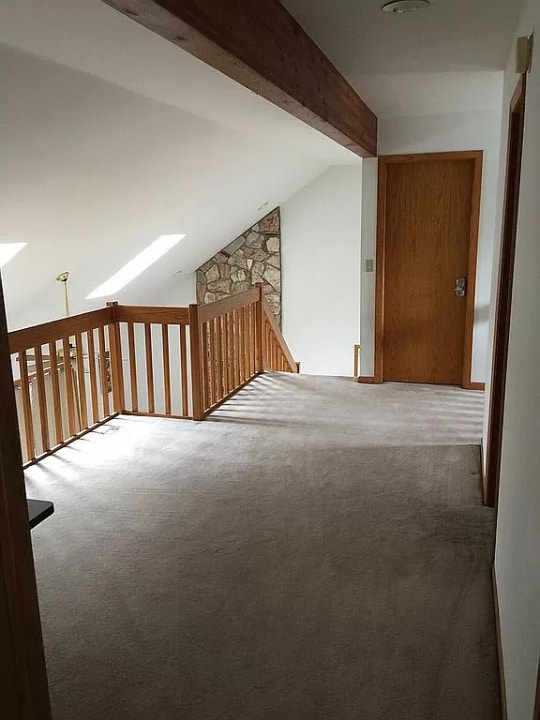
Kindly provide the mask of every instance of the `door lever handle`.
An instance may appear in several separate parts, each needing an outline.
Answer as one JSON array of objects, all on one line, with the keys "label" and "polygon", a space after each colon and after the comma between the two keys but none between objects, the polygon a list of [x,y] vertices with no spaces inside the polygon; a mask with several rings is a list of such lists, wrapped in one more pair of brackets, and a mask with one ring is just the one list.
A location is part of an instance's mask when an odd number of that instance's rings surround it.
[{"label": "door lever handle", "polygon": [[462,276],[460,277],[456,277],[455,280],[454,292],[457,297],[465,297],[467,292],[467,278]]}]

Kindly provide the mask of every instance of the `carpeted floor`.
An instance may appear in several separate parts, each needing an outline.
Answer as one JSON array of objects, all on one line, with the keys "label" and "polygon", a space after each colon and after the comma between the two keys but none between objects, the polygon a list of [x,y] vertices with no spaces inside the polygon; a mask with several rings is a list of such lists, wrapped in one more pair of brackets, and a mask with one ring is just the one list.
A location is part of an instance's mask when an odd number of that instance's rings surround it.
[{"label": "carpeted floor", "polygon": [[490,567],[494,522],[492,511],[481,506],[478,446],[482,416],[482,395],[451,388],[390,384],[369,387],[346,379],[268,374],[254,381],[204,423],[127,417],[118,419],[27,471],[29,496],[54,500],[57,513],[33,532],[44,632],[55,720],[498,720],[499,710]]}]

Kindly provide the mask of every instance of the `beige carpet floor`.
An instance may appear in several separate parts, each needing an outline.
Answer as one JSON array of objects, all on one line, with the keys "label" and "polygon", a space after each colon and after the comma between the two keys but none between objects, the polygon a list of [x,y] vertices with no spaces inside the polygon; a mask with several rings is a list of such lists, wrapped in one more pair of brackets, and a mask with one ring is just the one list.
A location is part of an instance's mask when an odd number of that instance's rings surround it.
[{"label": "beige carpet floor", "polygon": [[53,500],[57,513],[32,532],[55,720],[497,720],[499,713],[495,642],[490,576],[494,521],[492,511],[481,506],[478,445],[482,418],[483,395],[450,388],[392,384],[368,387],[347,379],[268,374],[254,381],[203,423],[121,417],[27,471],[28,496]]}]

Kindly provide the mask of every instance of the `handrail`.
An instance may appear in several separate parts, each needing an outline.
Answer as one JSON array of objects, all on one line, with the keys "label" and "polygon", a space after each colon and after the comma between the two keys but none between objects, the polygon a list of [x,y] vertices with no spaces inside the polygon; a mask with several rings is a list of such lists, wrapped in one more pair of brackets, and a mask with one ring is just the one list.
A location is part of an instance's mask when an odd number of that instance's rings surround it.
[{"label": "handrail", "polygon": [[222,316],[242,307],[259,302],[259,292],[256,287],[233,296],[204,305],[200,305],[199,318],[201,322],[207,322],[217,317]]},{"label": "handrail", "polygon": [[21,377],[14,380],[18,395],[19,417],[24,457],[31,464],[120,413],[150,416],[201,420],[250,380],[264,371],[300,372],[264,295],[264,285],[260,283],[243,293],[202,306],[176,307],[127,306],[109,302],[105,308],[9,333],[10,352],[18,362]]},{"label": "handrail", "polygon": [[266,300],[263,291],[262,296],[262,301],[265,318],[269,323],[275,339],[279,345],[281,351],[289,366],[289,371],[294,373],[298,372],[297,364],[294,359],[286,343],[272,311]]},{"label": "handrail", "polygon": [[53,338],[59,339],[72,336],[85,331],[102,327],[112,322],[112,311],[108,307],[73,316],[13,331],[9,333],[9,344],[11,353],[20,352],[41,345],[47,344]]}]

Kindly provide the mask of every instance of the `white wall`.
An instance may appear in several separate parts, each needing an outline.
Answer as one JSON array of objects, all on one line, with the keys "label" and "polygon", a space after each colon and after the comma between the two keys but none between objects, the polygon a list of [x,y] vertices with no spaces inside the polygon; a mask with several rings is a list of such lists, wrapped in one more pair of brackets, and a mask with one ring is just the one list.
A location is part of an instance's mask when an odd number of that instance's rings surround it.
[{"label": "white wall", "polygon": [[[361,313],[360,324],[360,375],[370,377],[374,375],[375,307],[375,265],[377,218],[377,192],[378,162],[376,158],[372,158],[363,160],[362,169],[363,174],[362,181],[361,247],[361,298],[360,309]],[[373,271],[366,272],[366,264],[367,260],[373,260]]]},{"label": "white wall", "polygon": [[[494,244],[500,146],[501,116],[500,110],[491,110],[449,114],[391,118],[382,118],[379,128],[379,155],[467,150],[484,150],[484,160],[482,197],[478,254],[475,320],[474,324],[472,381],[484,381],[486,376],[492,253]],[[361,371],[362,375],[373,375],[374,284],[371,277],[367,279],[363,262],[362,282],[367,281],[366,297],[362,292],[362,314],[361,318],[362,336]],[[363,258],[373,257],[375,242],[374,234],[376,225],[376,169],[371,161],[365,165],[363,226],[362,230]],[[502,97],[502,73],[499,77],[500,87],[500,97]]]},{"label": "white wall", "polygon": [[[523,158],[507,379],[495,566],[500,608],[501,632],[509,720],[532,720],[540,644],[540,377],[538,371],[540,363],[540,334],[539,329],[540,299],[540,206],[538,189],[540,181],[540,53],[537,45],[532,71],[528,80]],[[518,35],[527,35],[540,25],[540,0],[530,0],[519,27]],[[511,57],[505,79],[505,115],[518,80]],[[505,172],[504,154],[501,158],[501,187]]]},{"label": "white wall", "polygon": [[[261,203],[277,206],[328,167],[317,158],[292,153],[289,147],[270,144],[261,136],[239,134],[210,121],[138,95],[98,79],[0,44],[0,95],[2,99],[0,145],[0,242],[27,242],[28,246],[2,270],[10,329],[62,317],[64,313],[62,287],[54,280],[60,271],[69,271],[72,312],[80,312],[100,306],[108,299],[129,303],[182,303],[190,281],[183,278],[260,217]],[[85,297],[160,234],[186,232],[186,237],[167,255],[115,297],[88,303]]]},{"label": "white wall", "polygon": [[283,323],[284,336],[295,358],[302,362],[302,373],[352,376],[354,344],[359,342],[360,252],[360,237],[362,170],[359,166],[330,168],[282,205]]}]

